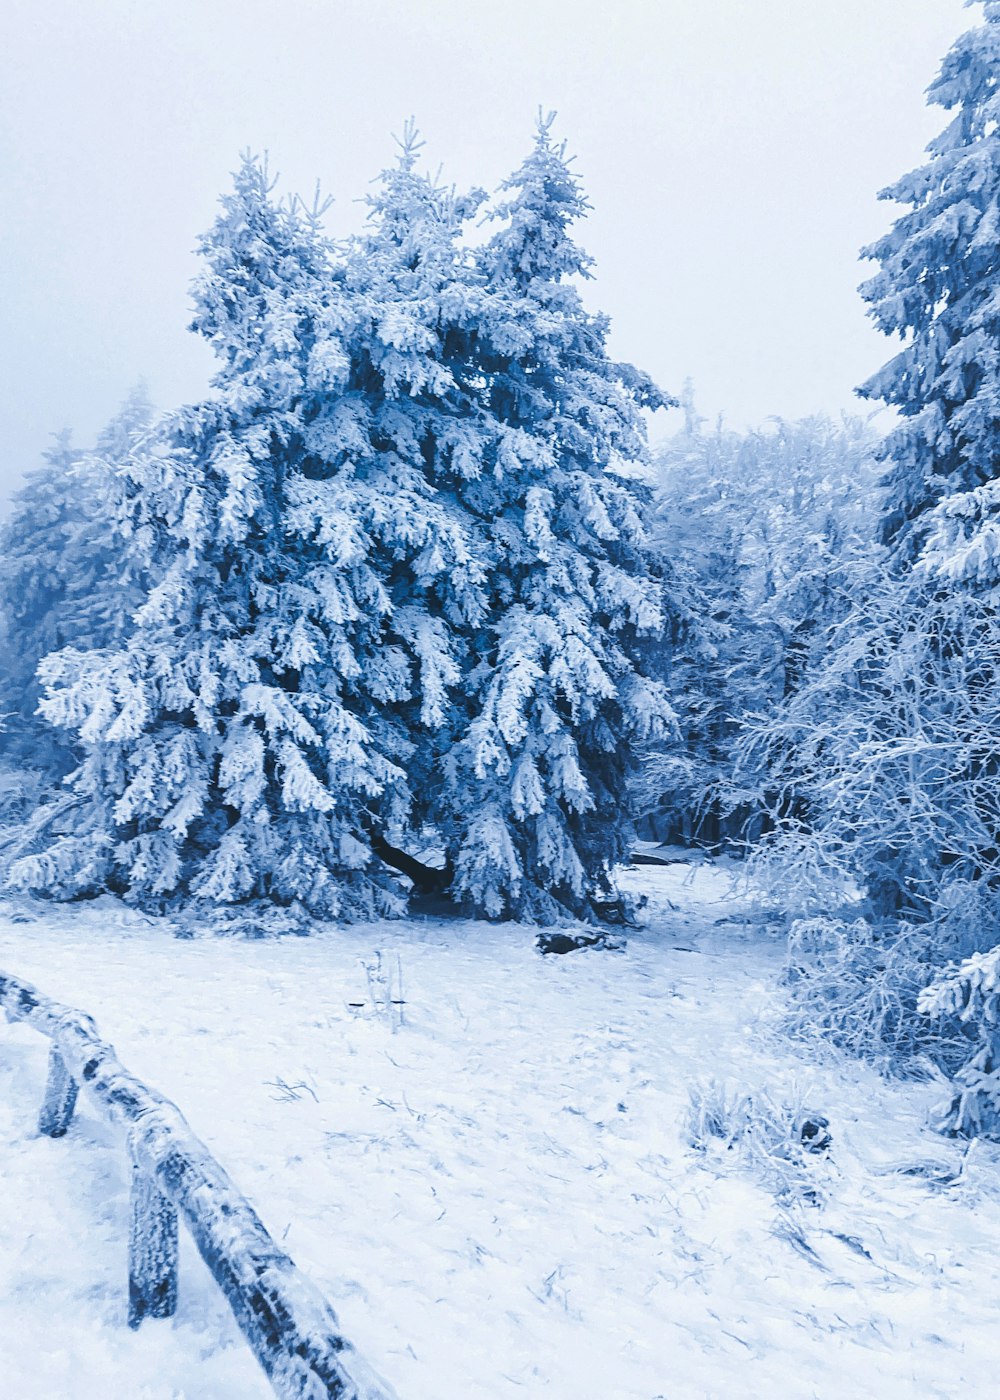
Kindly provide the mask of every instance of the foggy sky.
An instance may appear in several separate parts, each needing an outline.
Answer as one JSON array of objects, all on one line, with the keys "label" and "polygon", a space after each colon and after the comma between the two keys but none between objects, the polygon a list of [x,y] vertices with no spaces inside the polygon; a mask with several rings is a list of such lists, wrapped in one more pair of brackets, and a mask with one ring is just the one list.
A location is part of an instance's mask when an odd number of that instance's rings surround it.
[{"label": "foggy sky", "polygon": [[869,325],[855,288],[867,273],[857,250],[889,227],[893,210],[875,192],[913,166],[946,118],[922,99],[946,48],[979,14],[952,0],[372,0],[4,0],[0,22],[0,310],[3,315],[0,496],[36,464],[51,432],[66,425],[87,445],[140,374],[159,407],[171,407],[204,393],[212,356],[186,329],[196,236],[207,227],[241,149],[267,150],[285,189],[310,191],[318,178],[337,201],[328,218],[335,234],[360,225],[358,198],[393,155],[392,135],[412,113],[423,133],[428,163],[457,185],[495,186],[527,153],[537,107],[558,109],[557,133],[567,139],[595,211],[577,235],[598,261],[590,302],[613,316],[613,352],[640,365],[675,393],[692,376],[701,410],[738,424],[852,407],[854,389],[892,350]]}]

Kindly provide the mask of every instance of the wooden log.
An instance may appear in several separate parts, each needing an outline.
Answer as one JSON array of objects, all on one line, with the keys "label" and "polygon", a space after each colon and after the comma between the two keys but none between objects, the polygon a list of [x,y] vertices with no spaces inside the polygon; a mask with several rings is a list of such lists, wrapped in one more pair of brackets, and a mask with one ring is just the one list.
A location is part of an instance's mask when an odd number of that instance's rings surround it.
[{"label": "wooden log", "polygon": [[[240,1327],[280,1400],[394,1400],[392,1389],[375,1375],[344,1336],[333,1308],[271,1237],[253,1209],[191,1129],[175,1105],[127,1071],[111,1045],[101,1040],[90,1018],[46,998],[29,985],[0,972],[0,1005],[11,1020],[23,1020],[51,1038],[70,1076],[90,1092],[110,1120],[125,1128],[136,1173],[183,1218],[208,1268],[225,1295]],[[150,1201],[142,1201],[142,1222],[148,1226]],[[160,1215],[160,1239],[170,1231]]]},{"label": "wooden log", "polygon": [[128,1323],[133,1329],[139,1326],[144,1317],[165,1318],[175,1315],[177,1304],[178,1223],[177,1210],[136,1163],[133,1167],[129,1243],[129,1286]]},{"label": "wooden log", "polygon": [[48,1077],[44,1100],[39,1114],[38,1129],[40,1134],[56,1138],[65,1135],[73,1116],[78,1092],[77,1082],[70,1074],[54,1041],[50,1044]]}]

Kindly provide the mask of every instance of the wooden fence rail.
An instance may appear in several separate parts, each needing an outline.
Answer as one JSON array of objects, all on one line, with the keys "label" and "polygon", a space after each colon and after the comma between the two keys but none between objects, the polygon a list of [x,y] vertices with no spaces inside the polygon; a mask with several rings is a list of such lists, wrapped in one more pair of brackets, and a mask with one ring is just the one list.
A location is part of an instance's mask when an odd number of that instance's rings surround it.
[{"label": "wooden fence rail", "polygon": [[144,1317],[168,1317],[176,1311],[178,1215],[184,1220],[208,1268],[227,1299],[244,1334],[280,1400],[394,1400],[392,1389],[378,1379],[341,1333],[337,1316],[327,1301],[274,1242],[253,1209],[190,1128],[175,1105],[128,1072],[88,1016],[46,998],[29,985],[0,972],[0,1004],[10,1021],[24,1021],[50,1038],[48,1083],[39,1119],[39,1132],[55,1138],[65,1134],[72,1118],[79,1086],[86,1086],[111,1121],[125,1128],[132,1165],[131,1214],[129,1237],[129,1324],[137,1327]]}]

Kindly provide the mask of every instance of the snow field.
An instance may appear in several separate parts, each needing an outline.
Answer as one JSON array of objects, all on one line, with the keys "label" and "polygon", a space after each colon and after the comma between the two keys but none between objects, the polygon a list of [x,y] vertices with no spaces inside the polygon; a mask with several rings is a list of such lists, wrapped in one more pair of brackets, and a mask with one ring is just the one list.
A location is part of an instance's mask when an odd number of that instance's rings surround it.
[{"label": "snow field", "polygon": [[[887,1085],[857,1064],[798,1052],[774,1031],[780,951],[754,928],[724,869],[676,865],[630,872],[628,882],[649,894],[648,923],[623,952],[538,958],[529,929],[433,920],[335,930],[287,941],[180,940],[107,902],[71,910],[25,905],[32,922],[0,925],[0,965],[93,1014],[130,1069],[173,1098],[281,1243],[333,1302],[349,1338],[406,1400],[548,1396],[576,1400],[778,1395],[810,1397],[990,1394],[994,1380],[990,1320],[1000,1272],[1000,1230],[989,1150],[963,1151],[922,1127],[936,1086]],[[178,1318],[127,1332],[125,1318],[126,1156],[84,1095],[69,1136],[55,1143],[33,1136],[45,1075],[46,1043],[23,1026],[0,1027],[0,1371],[5,1398],[141,1396],[141,1400],[247,1400],[270,1393],[211,1280],[185,1239]],[[825,1205],[784,1205],[735,1159],[691,1151],[682,1131],[691,1084],[711,1077],[801,1098],[831,1119],[833,1157],[814,1162]],[[403,1024],[372,1008],[368,962],[403,972]],[[945,1188],[926,1179],[927,1164],[956,1183]]]}]

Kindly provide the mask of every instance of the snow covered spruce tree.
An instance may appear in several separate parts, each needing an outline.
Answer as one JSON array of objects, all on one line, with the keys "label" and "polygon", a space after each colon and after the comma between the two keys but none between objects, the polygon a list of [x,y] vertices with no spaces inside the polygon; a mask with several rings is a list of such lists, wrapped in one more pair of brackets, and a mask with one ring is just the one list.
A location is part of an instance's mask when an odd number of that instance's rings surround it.
[{"label": "snow covered spruce tree", "polygon": [[[477,710],[455,756],[475,777],[476,815],[465,823],[456,860],[457,887],[490,910],[502,902],[547,918],[557,902],[577,914],[610,890],[612,867],[626,857],[634,835],[630,782],[640,744],[673,728],[674,714],[656,668],[655,647],[677,605],[654,568],[642,519],[639,490],[616,470],[645,456],[645,431],[641,411],[671,404],[646,375],[608,355],[608,318],[586,311],[576,281],[590,274],[591,262],[569,233],[589,207],[561,146],[552,143],[550,118],[540,123],[533,152],[507,182],[498,231],[482,250],[480,262],[490,294],[491,322],[478,342],[491,410],[500,422],[488,508],[499,549],[494,597],[495,649],[481,654],[475,671]],[[513,525],[520,526],[521,540],[504,543]],[[474,492],[476,509],[488,506],[479,489]]]},{"label": "snow covered spruce tree", "polygon": [[[985,22],[963,35],[948,54],[927,96],[952,114],[947,129],[929,146],[929,162],[884,192],[884,196],[910,206],[887,236],[867,250],[881,270],[861,289],[881,330],[907,338],[906,348],[862,389],[895,405],[904,418],[883,449],[889,463],[882,535],[888,549],[888,592],[899,594],[868,633],[874,646],[869,678],[883,698],[896,753],[906,749],[906,777],[888,750],[880,780],[891,811],[904,790],[915,818],[929,810],[940,814],[923,841],[900,834],[898,820],[887,828],[870,881],[881,905],[923,914],[940,906],[941,889],[970,884],[981,895],[1000,878],[995,774],[999,757],[991,699],[1000,670],[1000,632],[993,623],[995,536],[1000,466],[1000,88],[1000,4],[986,0]],[[886,653],[881,641],[895,633],[896,640]]]},{"label": "snow covered spruce tree", "polygon": [[907,346],[862,388],[861,393],[895,405],[905,420],[886,442],[889,469],[883,538],[912,561],[926,538],[929,506],[961,493],[966,510],[988,508],[994,498],[1000,455],[1000,369],[997,359],[1000,325],[997,285],[1000,278],[1000,4],[985,0],[985,22],[957,40],[928,91],[928,100],[952,113],[951,122],[929,147],[930,161],[883,192],[882,197],[909,206],[887,235],[864,252],[880,263],[880,272],[861,288],[877,326],[887,334],[905,337]]},{"label": "snow covered spruce tree", "polygon": [[[106,886],[143,900],[175,895],[231,905],[262,899],[338,916],[399,906],[386,862],[490,915],[585,913],[628,843],[624,799],[629,736],[664,723],[670,714],[662,689],[636,669],[640,638],[661,626],[660,583],[649,575],[634,492],[608,469],[643,450],[639,404],[659,401],[647,381],[607,359],[605,321],[585,314],[567,277],[586,267],[564,230],[585,205],[545,129],[497,237],[477,252],[462,235],[483,196],[456,199],[417,171],[414,133],[372,203],[372,228],[338,260],[310,218],[271,201],[264,170],[246,161],[203,250],[208,266],[198,285],[195,327],[212,341],[222,362],[214,399],[172,416],[158,442],[131,458],[124,524],[155,582],[127,646],[91,656],[69,651],[47,664],[47,717],[77,732],[87,751],[74,785],[81,804],[78,833],[18,864],[15,880],[63,895]],[[406,851],[428,826],[445,849],[445,870],[431,873]]]},{"label": "snow covered spruce tree", "polygon": [[[366,726],[375,695],[394,696],[399,676],[378,648],[386,595],[368,560],[364,490],[338,489],[337,470],[351,427],[320,416],[321,407],[348,396],[352,310],[315,221],[273,202],[265,169],[248,157],[200,250],[206,263],[195,289],[195,329],[210,341],[220,360],[213,399],[171,415],[156,438],[128,460],[122,526],[153,582],[126,646],[98,652],[65,651],[47,663],[45,716],[77,734],[86,754],[73,783],[79,806],[75,833],[14,866],[13,882],[65,896],[107,887],[142,901],[177,895],[223,905],[261,898],[333,915],[385,905],[359,819],[367,799],[405,802],[405,776],[388,755],[404,743],[399,733],[382,732],[377,743]],[[305,537],[297,513],[325,479],[334,482]]]},{"label": "snow covered spruce tree", "polygon": [[[422,316],[420,337],[440,376],[425,392],[448,411],[425,444],[426,473],[440,503],[458,523],[479,571],[464,612],[446,598],[429,608],[453,638],[448,656],[456,668],[448,721],[434,732],[422,726],[414,761],[420,772],[414,821],[432,826],[445,848],[445,874],[454,898],[491,916],[513,915],[540,920],[589,914],[609,895],[612,868],[627,852],[632,835],[627,788],[636,742],[673,722],[667,695],[645,666],[642,651],[664,626],[664,592],[647,555],[637,490],[615,468],[644,455],[642,409],[666,402],[645,376],[609,358],[606,318],[586,312],[574,279],[588,275],[589,263],[568,232],[588,206],[547,121],[541,123],[533,151],[504,187],[494,236],[474,252],[454,247],[452,230],[419,251],[406,239],[396,245],[397,276],[422,288],[408,304]],[[393,239],[401,196],[414,197],[406,181],[388,194],[396,206],[383,208],[379,246]]]},{"label": "snow covered spruce tree", "polygon": [[52,779],[68,771],[74,759],[70,737],[45,722],[37,713],[41,690],[36,671],[44,656],[67,646],[86,648],[106,646],[124,636],[130,612],[139,599],[135,582],[123,576],[121,542],[113,533],[118,467],[137,439],[149,429],[152,413],[145,390],[141,385],[132,391],[116,416],[103,431],[92,453],[72,447],[68,433],[59,434],[40,468],[31,474],[13,499],[11,512],[0,534],[0,755],[20,768],[34,769]]},{"label": "snow covered spruce tree", "polygon": [[[376,193],[369,197],[369,228],[349,245],[345,261],[346,286],[358,309],[358,357],[350,394],[328,403],[316,426],[328,420],[347,441],[337,487],[362,504],[369,527],[368,554],[380,580],[384,610],[381,644],[382,663],[392,680],[383,696],[405,749],[406,801],[367,828],[374,854],[409,877],[420,893],[445,892],[452,870],[426,867],[413,855],[427,846],[425,828],[441,778],[440,764],[455,738],[457,697],[467,668],[470,642],[487,623],[486,573],[490,544],[482,524],[463,509],[450,483],[456,472],[475,473],[484,457],[488,433],[477,413],[467,354],[478,293],[463,230],[486,196],[477,191],[462,199],[418,170],[419,139],[412,123],[406,126],[396,163],[382,173]],[[305,497],[295,515],[306,537],[314,529],[315,504]]]}]

